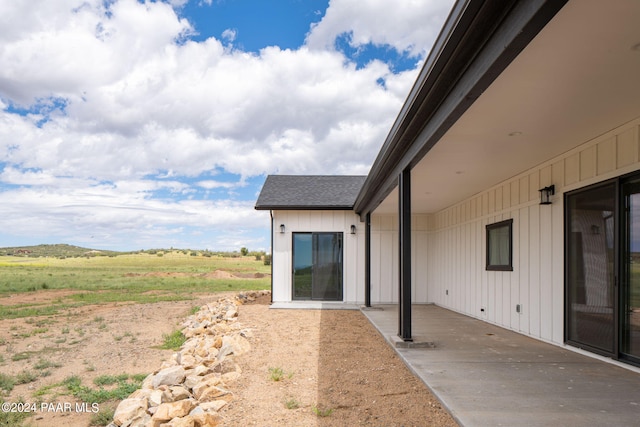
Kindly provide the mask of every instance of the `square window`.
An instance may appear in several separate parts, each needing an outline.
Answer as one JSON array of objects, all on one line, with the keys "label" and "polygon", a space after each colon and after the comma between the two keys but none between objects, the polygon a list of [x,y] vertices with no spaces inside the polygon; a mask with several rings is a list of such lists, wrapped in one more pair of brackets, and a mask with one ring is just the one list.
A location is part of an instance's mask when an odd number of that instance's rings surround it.
[{"label": "square window", "polygon": [[486,225],[486,270],[491,271],[513,271],[512,256],[512,231],[513,219],[507,220],[492,224]]}]

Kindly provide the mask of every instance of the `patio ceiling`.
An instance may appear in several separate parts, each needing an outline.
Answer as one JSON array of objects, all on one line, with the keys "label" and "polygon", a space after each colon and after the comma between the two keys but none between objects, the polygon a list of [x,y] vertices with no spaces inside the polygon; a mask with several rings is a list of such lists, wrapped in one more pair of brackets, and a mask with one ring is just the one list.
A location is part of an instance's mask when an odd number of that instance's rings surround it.
[{"label": "patio ceiling", "polygon": [[[605,2],[598,0],[571,0],[562,9],[452,126],[437,143],[412,169],[412,211],[417,212],[437,212],[569,150],[593,138],[640,116],[640,2],[636,0],[620,0]],[[395,188],[376,209],[374,213],[396,213],[398,202]]]}]

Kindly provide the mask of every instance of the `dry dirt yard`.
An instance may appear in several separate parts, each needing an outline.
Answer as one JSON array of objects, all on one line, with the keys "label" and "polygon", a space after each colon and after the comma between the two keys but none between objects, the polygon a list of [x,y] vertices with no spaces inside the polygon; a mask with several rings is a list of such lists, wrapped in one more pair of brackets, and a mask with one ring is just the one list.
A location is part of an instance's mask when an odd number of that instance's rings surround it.
[{"label": "dry dirt yard", "polygon": [[[394,352],[360,312],[341,310],[269,310],[269,297],[265,296],[254,302],[240,307],[238,322],[252,331],[250,352],[237,357],[236,361],[242,369],[242,377],[230,386],[235,395],[234,401],[221,410],[225,426],[452,426],[457,425],[421,381],[411,374]],[[81,376],[83,384],[94,388],[93,379],[101,375],[146,374],[158,370],[162,362],[171,357],[173,351],[154,348],[187,316],[193,307],[217,300],[222,294],[202,295],[199,300],[139,305],[115,304],[83,307],[51,318],[6,319],[0,322],[0,373],[15,375],[24,371],[39,372],[43,361],[49,362],[48,376],[40,376],[33,382],[16,386],[4,400],[15,403],[20,396],[26,402],[35,402],[34,392],[73,375]],[[26,421],[34,426],[89,426],[91,413],[67,412],[40,412]],[[58,291],[42,291],[0,300],[0,304],[16,304],[20,298],[51,300],[64,296]],[[77,402],[69,395],[50,393],[41,398],[46,401]],[[118,402],[100,403],[100,411],[115,406]],[[25,358],[14,356],[25,353]]]}]

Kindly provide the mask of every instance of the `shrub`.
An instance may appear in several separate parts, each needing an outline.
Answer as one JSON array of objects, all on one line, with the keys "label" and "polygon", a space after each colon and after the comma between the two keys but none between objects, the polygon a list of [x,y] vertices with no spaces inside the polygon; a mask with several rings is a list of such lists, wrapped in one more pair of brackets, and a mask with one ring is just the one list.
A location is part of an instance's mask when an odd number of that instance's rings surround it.
[{"label": "shrub", "polygon": [[182,332],[178,330],[174,330],[171,334],[167,334],[163,335],[164,343],[159,347],[162,349],[179,350],[182,345],[186,342],[186,338]]},{"label": "shrub", "polygon": [[20,352],[22,353],[17,353],[12,356],[12,361],[17,361],[29,359],[31,356],[32,355],[28,352]]},{"label": "shrub", "polygon": [[33,382],[37,379],[37,375],[30,371],[22,371],[16,375],[15,383],[18,384],[25,384]]},{"label": "shrub", "polygon": [[285,377],[290,379],[293,375],[293,373],[285,373],[283,369],[278,367],[274,367],[276,368],[269,368],[270,378],[272,380],[276,382],[283,380]]},{"label": "shrub", "polygon": [[90,421],[90,426],[104,426],[110,424],[113,419],[114,414],[116,410],[110,407],[105,409],[100,408],[100,411],[92,415]]},{"label": "shrub", "polygon": [[269,368],[270,378],[272,380],[276,382],[280,381],[283,379],[284,375],[284,371],[280,368]]},{"label": "shrub", "polygon": [[312,410],[318,417],[326,417],[330,416],[333,412],[333,409],[329,408],[325,409],[321,409],[313,405]]},{"label": "shrub", "polygon": [[0,374],[0,389],[7,391],[5,392],[10,392],[13,388],[15,384],[15,380],[12,376],[1,373]]},{"label": "shrub", "polygon": [[284,402],[285,407],[288,409],[296,409],[300,407],[300,403],[294,398],[292,398]]}]

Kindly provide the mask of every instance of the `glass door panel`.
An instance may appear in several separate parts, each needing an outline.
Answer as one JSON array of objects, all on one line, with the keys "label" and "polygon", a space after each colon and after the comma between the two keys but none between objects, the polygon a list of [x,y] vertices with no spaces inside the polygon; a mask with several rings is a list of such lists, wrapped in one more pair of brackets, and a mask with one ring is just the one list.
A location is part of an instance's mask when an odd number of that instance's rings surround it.
[{"label": "glass door panel", "polygon": [[615,233],[614,221],[616,209],[616,184],[607,185],[583,191],[567,196],[568,229],[567,237],[567,340],[583,346],[587,346],[599,351],[610,354],[614,353],[615,335]]},{"label": "glass door panel", "polygon": [[640,181],[636,180],[623,184],[624,213],[623,230],[624,244],[622,262],[622,285],[621,290],[622,294],[621,333],[621,352],[624,356],[640,360]]},{"label": "glass door panel", "polygon": [[311,299],[312,283],[313,257],[312,242],[312,233],[293,233],[293,299]]},{"label": "glass door panel", "polygon": [[302,300],[332,300],[341,301],[343,297],[343,233],[293,233],[293,299]]},{"label": "glass door panel", "polygon": [[314,235],[314,268],[312,294],[312,299],[325,300],[342,300],[342,233],[318,233]]}]

